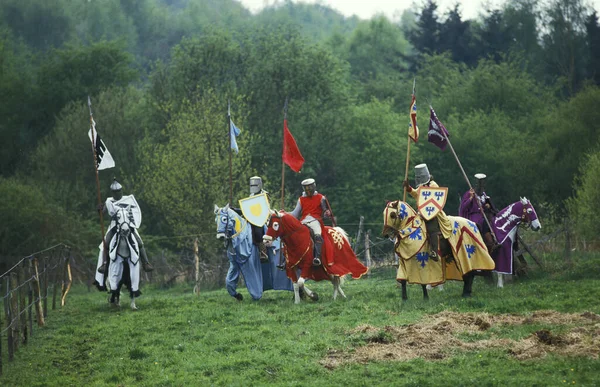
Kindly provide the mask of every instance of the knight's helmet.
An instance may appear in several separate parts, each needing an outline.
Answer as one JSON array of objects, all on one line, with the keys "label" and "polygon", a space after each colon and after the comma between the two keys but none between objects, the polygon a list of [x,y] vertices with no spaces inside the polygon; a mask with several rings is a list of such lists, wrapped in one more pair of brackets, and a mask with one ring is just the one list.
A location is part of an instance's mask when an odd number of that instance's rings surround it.
[{"label": "knight's helmet", "polygon": [[306,195],[312,196],[316,190],[316,184],[314,179],[313,178],[309,178],[302,181],[301,184],[303,186],[303,190],[308,194]]},{"label": "knight's helmet", "polygon": [[480,196],[483,192],[485,184],[486,175],[482,173],[478,173],[473,176],[477,179],[478,184],[477,191],[478,189],[478,193]]},{"label": "knight's helmet", "polygon": [[114,178],[113,182],[110,186],[110,188],[113,194],[113,198],[117,200],[120,200],[122,197],[122,187],[120,183]]},{"label": "knight's helmet", "polygon": [[263,187],[262,178],[258,176],[254,176],[249,179],[250,191],[250,195],[255,195],[261,193]]},{"label": "knight's helmet", "polygon": [[421,186],[430,182],[431,178],[428,168],[426,164],[420,164],[415,166],[415,184],[417,189]]}]

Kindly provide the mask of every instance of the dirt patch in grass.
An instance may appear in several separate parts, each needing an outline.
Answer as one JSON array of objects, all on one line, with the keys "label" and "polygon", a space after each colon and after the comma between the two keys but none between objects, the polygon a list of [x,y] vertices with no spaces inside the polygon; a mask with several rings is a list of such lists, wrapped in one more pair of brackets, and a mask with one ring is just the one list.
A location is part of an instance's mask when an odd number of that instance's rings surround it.
[{"label": "dirt patch in grass", "polygon": [[[372,361],[404,361],[416,358],[422,358],[428,360],[441,360],[461,351],[476,351],[497,348],[503,349],[512,356],[520,360],[540,358],[549,353],[571,356],[582,356],[597,358],[600,352],[600,315],[589,312],[578,314],[567,314],[554,311],[538,311],[529,315],[492,315],[485,313],[466,313],[444,312],[430,316],[417,323],[403,326],[374,327],[369,325],[362,325],[348,332],[351,338],[368,343],[348,351],[331,350],[320,363],[330,369],[349,363],[366,363]],[[503,329],[519,325],[532,325],[549,326],[553,328],[543,328],[520,340],[501,338],[489,330],[496,327]],[[561,332],[554,332],[558,327]]]}]

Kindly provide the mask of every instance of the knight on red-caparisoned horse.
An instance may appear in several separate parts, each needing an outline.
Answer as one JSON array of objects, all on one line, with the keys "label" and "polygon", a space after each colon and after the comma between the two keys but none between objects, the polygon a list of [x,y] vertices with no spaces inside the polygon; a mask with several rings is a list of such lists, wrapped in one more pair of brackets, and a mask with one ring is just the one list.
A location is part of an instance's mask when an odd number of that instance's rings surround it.
[{"label": "knight on red-caparisoned horse", "polygon": [[286,260],[285,270],[288,276],[292,280],[295,296],[295,303],[300,303],[300,289],[304,290],[309,297],[314,300],[318,300],[318,295],[305,286],[305,281],[309,279],[316,281],[326,280],[331,281],[334,287],[333,299],[336,299],[338,294],[345,298],[345,295],[340,286],[342,277],[350,275],[357,280],[369,270],[359,262],[351,247],[345,231],[339,227],[323,226],[323,216],[331,216],[331,210],[324,195],[317,192],[314,179],[307,179],[302,182],[304,190],[303,196],[299,199],[295,210],[291,213],[272,211],[264,238],[265,242],[273,241],[277,236],[281,238],[284,244],[284,253]]}]

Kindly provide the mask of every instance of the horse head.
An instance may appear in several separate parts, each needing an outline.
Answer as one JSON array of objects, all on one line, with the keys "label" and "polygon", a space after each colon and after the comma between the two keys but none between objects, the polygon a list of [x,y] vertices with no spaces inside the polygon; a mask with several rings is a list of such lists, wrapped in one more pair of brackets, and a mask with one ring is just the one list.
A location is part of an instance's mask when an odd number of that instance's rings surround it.
[{"label": "horse head", "polygon": [[392,238],[402,229],[406,226],[409,221],[416,215],[415,211],[406,203],[399,200],[398,200],[387,203],[383,213],[384,219],[384,226],[381,234],[385,237]]},{"label": "horse head", "polygon": [[541,224],[538,218],[536,211],[531,203],[525,196],[519,199],[523,205],[523,215],[522,217],[524,222],[531,225],[531,229],[534,231],[537,231],[541,229]]},{"label": "horse head", "polygon": [[284,228],[282,224],[283,218],[283,213],[278,212],[271,209],[269,219],[267,223],[267,231],[263,237],[263,241],[267,243],[271,242],[275,239],[282,236]]},{"label": "horse head", "polygon": [[230,238],[234,235],[240,232],[242,228],[241,219],[229,206],[229,203],[225,207],[221,208],[215,204],[214,208],[215,220],[217,227],[217,233],[216,235],[217,239],[221,239]]},{"label": "horse head", "polygon": [[118,234],[123,238],[128,238],[136,227],[136,225],[132,215],[126,208],[118,208],[113,216],[113,220],[115,221],[117,229]]}]

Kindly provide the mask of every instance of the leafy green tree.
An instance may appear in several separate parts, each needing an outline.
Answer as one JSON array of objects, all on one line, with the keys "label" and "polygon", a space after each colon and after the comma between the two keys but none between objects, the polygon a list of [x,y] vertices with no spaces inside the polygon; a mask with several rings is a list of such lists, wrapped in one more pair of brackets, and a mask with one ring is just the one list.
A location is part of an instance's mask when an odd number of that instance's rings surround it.
[{"label": "leafy green tree", "polygon": [[3,220],[0,230],[0,259],[6,262],[11,257],[20,258],[58,243],[65,243],[85,253],[89,253],[92,227],[90,223],[83,221],[76,213],[66,213],[62,207],[48,198],[42,191],[35,181],[29,182],[25,180],[16,178],[0,178],[0,195],[3,199],[0,204],[0,214]]},{"label": "leafy green tree", "polygon": [[5,0],[0,3],[0,24],[8,27],[17,39],[22,39],[31,47],[37,50],[44,51],[54,47],[55,48],[59,47],[72,38],[74,34],[74,26],[72,18],[68,15],[67,10],[69,2],[64,0],[50,0],[46,1],[28,0]]},{"label": "leafy green tree", "polygon": [[386,17],[380,16],[360,24],[352,34],[347,43],[347,53],[345,57],[349,63],[352,77],[360,84],[362,91],[362,99],[367,101],[374,97],[381,99],[395,97],[402,77],[408,68],[407,58],[409,51],[409,45],[400,28],[393,24]]},{"label": "leafy green tree", "polygon": [[593,151],[600,138],[597,128],[597,124],[600,120],[600,110],[589,108],[592,106],[600,106],[600,89],[594,86],[585,88],[568,101],[559,105],[541,119],[542,127],[542,141],[536,151],[539,174],[539,179],[548,191],[549,198],[555,203],[560,204],[572,195],[572,185],[565,182],[572,182],[582,164],[584,155]]},{"label": "leafy green tree", "polygon": [[35,106],[33,99],[37,91],[32,63],[33,55],[25,45],[17,43],[10,32],[5,29],[0,29],[0,142],[5,145],[0,148],[0,175],[8,176],[13,174],[22,158],[25,144],[31,141],[25,135],[32,122],[32,117],[34,116]]},{"label": "leafy green tree", "polygon": [[477,55],[476,46],[473,35],[470,21],[467,20],[463,21],[458,3],[449,11],[445,20],[440,26],[439,45],[435,51],[440,52],[448,51],[451,52],[453,60],[457,62],[463,62],[469,65],[474,65],[477,61]]},{"label": "leafy green tree", "polygon": [[574,181],[574,195],[567,201],[569,212],[577,227],[577,232],[585,238],[596,239],[600,231],[600,226],[597,220],[597,204],[600,199],[600,194],[598,187],[600,184],[600,152],[594,150],[584,158]]},{"label": "leafy green tree", "polygon": [[[229,200],[229,151],[228,128],[226,120],[227,98],[208,88],[195,97],[193,101],[184,100],[179,111],[173,113],[172,117],[165,128],[166,140],[161,143],[154,143],[149,136],[139,144],[138,152],[141,156],[141,173],[136,180],[135,186],[140,189],[140,198],[150,206],[150,212],[159,213],[164,235],[196,235],[214,229],[213,205],[217,204],[223,207]],[[232,114],[235,124],[243,131],[237,140],[240,153],[232,155],[233,190],[234,196],[232,205],[237,206],[237,200],[248,196],[248,178],[254,174],[249,164],[249,151],[247,145],[253,134],[246,129],[243,100],[237,98],[232,101],[234,108]],[[210,245],[202,245],[203,249],[211,249]]]},{"label": "leafy green tree", "polygon": [[547,65],[546,76],[549,77],[548,82],[552,82],[557,78],[561,78],[567,95],[573,96],[580,87],[585,73],[585,67],[587,60],[585,45],[585,26],[586,10],[581,0],[553,0],[546,12],[548,32],[542,36],[544,47],[544,58]]},{"label": "leafy green tree", "polygon": [[[23,172],[28,174],[43,187],[43,193],[69,212],[76,212],[92,219],[98,219],[96,211],[97,198],[94,163],[91,143],[88,135],[90,120],[86,97],[71,103],[61,112],[51,133],[40,143]],[[133,177],[138,173],[140,166],[137,144],[143,138],[150,125],[147,118],[146,99],[141,91],[132,87],[123,89],[115,88],[91,96],[93,112],[97,130],[115,161],[116,168],[99,171],[102,198],[106,198],[110,192],[108,188],[114,176],[123,183],[126,192],[137,194],[138,189],[133,183]]]},{"label": "leafy green tree", "polygon": [[591,79],[596,85],[600,85],[600,27],[598,20],[597,12],[593,11],[587,18],[585,22],[586,30],[586,40],[589,59],[587,67],[587,78]]}]

